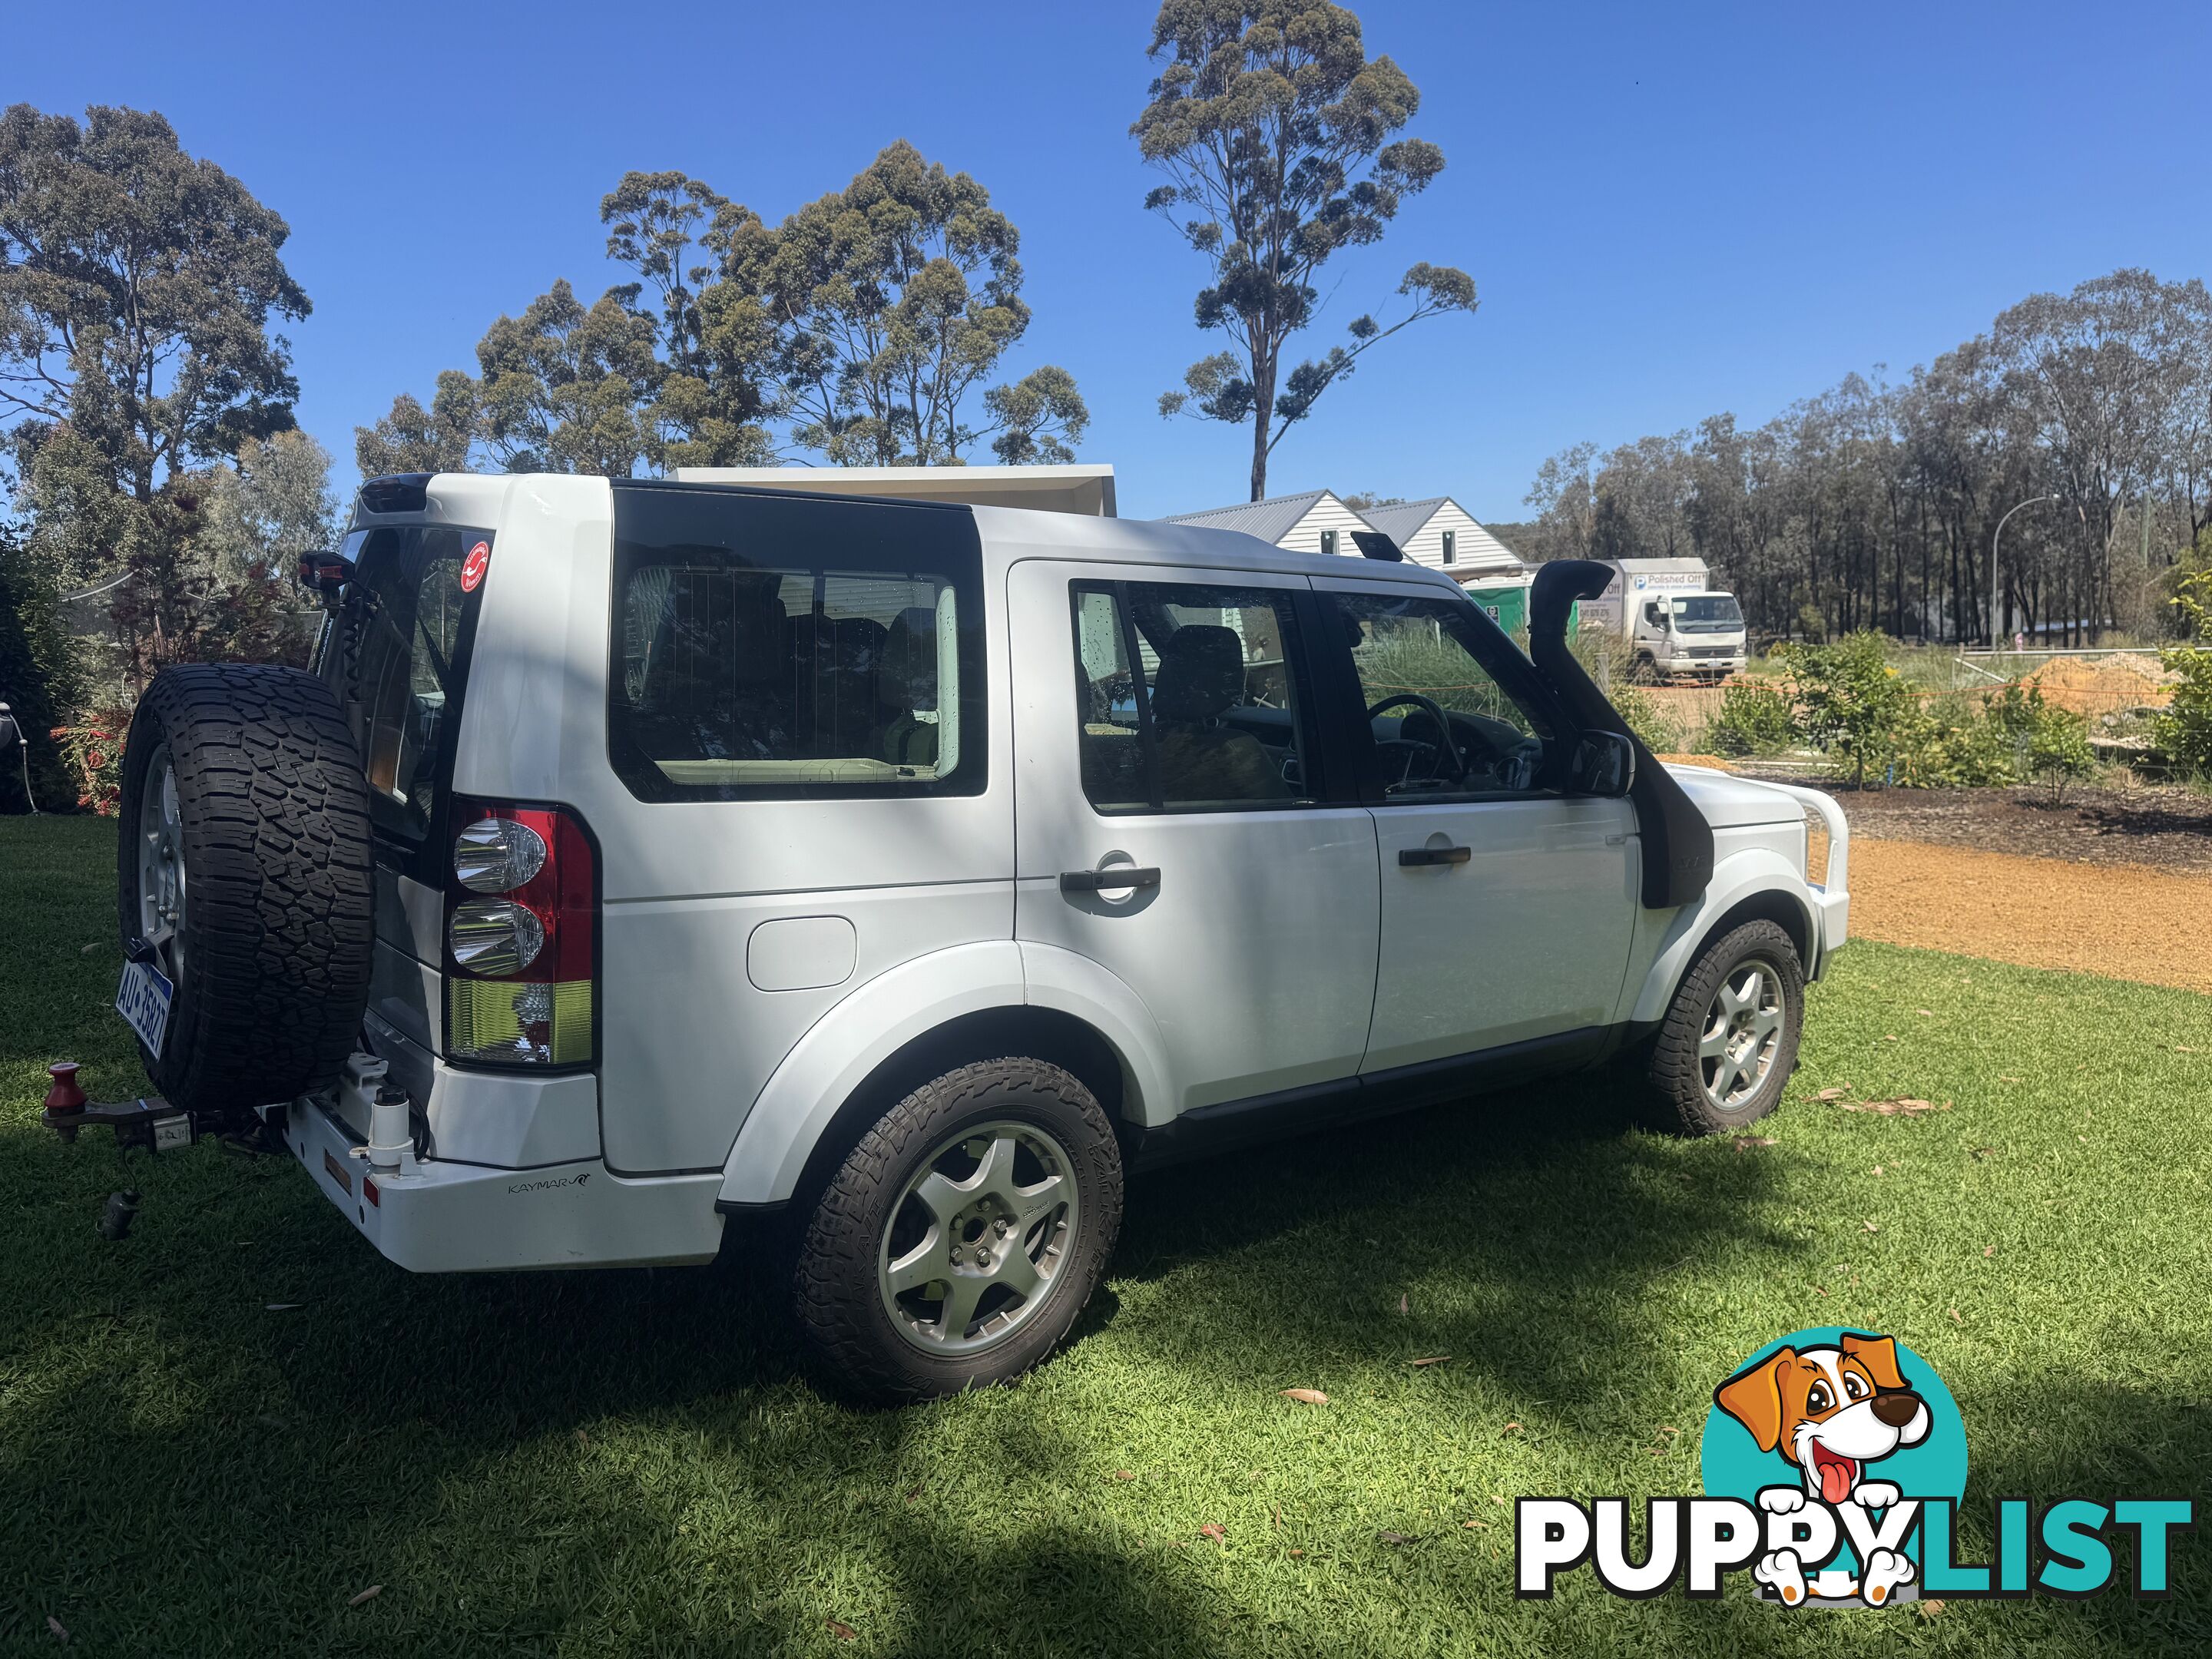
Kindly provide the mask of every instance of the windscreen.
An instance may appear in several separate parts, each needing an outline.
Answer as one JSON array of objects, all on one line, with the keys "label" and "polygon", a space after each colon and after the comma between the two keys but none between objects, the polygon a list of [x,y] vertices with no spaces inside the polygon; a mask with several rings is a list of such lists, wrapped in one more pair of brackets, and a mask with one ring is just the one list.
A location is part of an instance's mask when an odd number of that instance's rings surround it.
[{"label": "windscreen", "polygon": [[489,538],[489,532],[445,526],[393,526],[353,532],[344,548],[356,567],[325,651],[321,670],[341,697],[372,792],[372,817],[377,830],[413,846],[427,837],[450,769],[450,735],[459,708],[474,600],[461,589],[460,569],[466,549]]},{"label": "windscreen", "polygon": [[1682,631],[1704,632],[1733,631],[1742,627],[1742,615],[1733,595],[1692,595],[1673,600],[1675,626]]}]

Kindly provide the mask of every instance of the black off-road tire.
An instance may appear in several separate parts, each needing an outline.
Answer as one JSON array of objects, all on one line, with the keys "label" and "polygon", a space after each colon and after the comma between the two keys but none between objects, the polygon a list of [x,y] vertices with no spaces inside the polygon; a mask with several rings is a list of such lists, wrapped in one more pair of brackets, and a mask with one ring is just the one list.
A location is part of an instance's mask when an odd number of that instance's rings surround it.
[{"label": "black off-road tire", "polygon": [[141,698],[130,728],[119,803],[118,915],[125,950],[142,935],[139,843],[151,760],[165,751],[173,769],[186,897],[178,956],[166,946],[156,954],[176,986],[161,1054],[141,1049],[150,1080],[167,1099],[213,1121],[241,1121],[257,1106],[290,1099],[333,1081],[357,1040],[374,965],[374,893],[369,794],[340,705],[325,682],[298,670],[272,665],[200,665],[164,669]]},{"label": "black off-road tire", "polygon": [[[905,1097],[864,1134],[822,1192],[799,1243],[793,1284],[794,1316],[811,1365],[830,1390],[860,1403],[897,1405],[1013,1382],[1046,1358],[1073,1326],[1097,1286],[1119,1232],[1124,1182],[1119,1148],[1108,1117],[1090,1090],[1070,1073],[1042,1060],[1012,1057],[968,1065],[933,1080]],[[923,1352],[895,1328],[878,1286],[878,1252],[897,1204],[927,1154],[963,1127],[1006,1121],[1031,1124],[1048,1133],[1070,1155],[1079,1196],[1073,1239],[1037,1310],[994,1346],[964,1356]]]},{"label": "black off-road tire", "polygon": [[[1693,1137],[1739,1132],[1770,1113],[1778,1103],[1796,1062],[1803,1022],[1804,972],[1795,944],[1783,928],[1771,921],[1755,920],[1736,927],[1709,946],[1680,982],[1650,1050],[1646,1075],[1662,1119]],[[1777,1048],[1762,1079],[1740,1100],[1724,1108],[1710,1095],[1699,1048],[1721,987],[1753,961],[1771,968],[1778,984],[1783,1019]]]}]

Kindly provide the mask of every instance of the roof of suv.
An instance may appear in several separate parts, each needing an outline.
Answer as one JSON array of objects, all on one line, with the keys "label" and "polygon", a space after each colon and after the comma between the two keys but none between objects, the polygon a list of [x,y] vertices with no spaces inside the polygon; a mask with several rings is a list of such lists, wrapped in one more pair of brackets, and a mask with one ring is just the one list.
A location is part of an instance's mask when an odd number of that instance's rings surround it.
[{"label": "roof of suv", "polygon": [[[1458,595],[1462,590],[1446,576],[1419,564],[1283,550],[1248,533],[1154,520],[1127,520],[1026,508],[961,505],[874,496],[933,512],[972,512],[989,558],[1001,565],[1024,557],[1079,558],[1109,562],[1275,573],[1408,583]],[[805,495],[827,502],[850,503],[854,495],[761,486],[665,480],[589,480],[571,475],[444,473],[369,483],[404,487],[392,492],[395,510],[379,514],[366,498],[357,504],[355,524],[422,520],[489,524],[513,489],[556,482],[565,490],[596,482],[616,487],[750,495]]]}]

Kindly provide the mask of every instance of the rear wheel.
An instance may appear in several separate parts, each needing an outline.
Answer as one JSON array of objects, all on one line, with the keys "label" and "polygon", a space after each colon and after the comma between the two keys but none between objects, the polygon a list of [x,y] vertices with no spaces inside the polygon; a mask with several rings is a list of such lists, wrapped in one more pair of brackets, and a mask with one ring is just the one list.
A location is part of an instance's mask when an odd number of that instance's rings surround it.
[{"label": "rear wheel", "polygon": [[1093,1291],[1119,1230],[1122,1170],[1107,1116],[1086,1087],[1061,1068],[1029,1059],[1006,1059],[964,1066],[915,1091],[867,1132],[829,1183],[808,1224],[793,1279],[796,1316],[812,1357],[834,1387],[855,1397],[888,1402],[915,1401],[1012,1381],[1041,1361],[1066,1334]]},{"label": "rear wheel", "polygon": [[1653,1045],[1647,1073],[1651,1085],[1688,1133],[1703,1135],[1740,1130],[1774,1109],[1795,1064],[1802,1023],[1804,980],[1795,944],[1779,925],[1759,919],[1738,927],[1708,948],[1681,981]]},{"label": "rear wheel", "polygon": [[193,665],[157,674],[134,713],[124,762],[118,861],[119,927],[125,947],[142,946],[175,988],[161,1053],[141,1048],[150,1079],[169,1102],[213,1121],[243,1120],[256,1106],[290,1099],[333,1079],[356,1041],[365,1006],[373,959],[373,882],[368,791],[338,702],[324,682],[297,670],[264,665]]}]

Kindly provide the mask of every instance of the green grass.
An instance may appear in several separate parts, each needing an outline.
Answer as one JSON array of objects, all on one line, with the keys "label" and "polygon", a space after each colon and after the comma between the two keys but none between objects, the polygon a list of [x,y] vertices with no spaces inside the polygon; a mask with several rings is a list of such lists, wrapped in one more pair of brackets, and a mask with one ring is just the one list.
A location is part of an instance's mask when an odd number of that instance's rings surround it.
[{"label": "green grass", "polygon": [[[0,821],[0,1650],[54,1652],[49,1615],[87,1652],[1114,1654],[1917,1650],[1997,1654],[2202,1651],[2212,1636],[2212,1550],[2201,1527],[2179,1550],[2172,1601],[1951,1604],[1940,1614],[1792,1615],[1753,1603],[1741,1579],[1719,1603],[1615,1601],[1578,1577],[1549,1605],[1511,1596],[1510,1496],[1696,1492],[1698,1437],[1712,1386],[1754,1347],[1794,1328],[1840,1322],[1898,1334],[1936,1364],[1960,1401],[1973,1460],[1964,1542],[1986,1559],[1988,1504],[1999,1494],[2204,1493],[2212,1459],[2212,1255],[2205,1234],[2212,1122],[2212,999],[1860,944],[1813,994],[1803,1066],[1763,1148],[1679,1141],[1622,1127],[1615,1092],[1595,1084],[1468,1103],[1329,1139],[1139,1178],[1109,1282],[1067,1351],[1020,1387],[894,1413],[828,1404],[800,1379],[774,1290],[741,1260],[709,1271],[414,1279],[384,1263],[289,1164],[198,1148],[123,1166],[103,1134],[64,1149],[33,1123],[48,1058],[78,1057],[96,1097],[144,1087],[112,1013],[112,825]],[[1846,1114],[1811,1097],[1833,1085],[1954,1103],[1919,1120]],[[146,1194],[137,1232],[118,1246],[92,1230],[103,1198],[127,1183]],[[1326,1407],[1282,1400],[1290,1386],[1325,1389]]]}]

